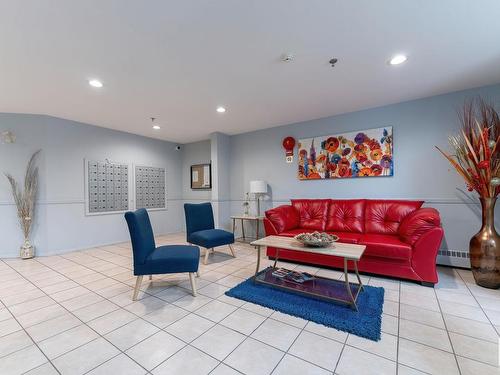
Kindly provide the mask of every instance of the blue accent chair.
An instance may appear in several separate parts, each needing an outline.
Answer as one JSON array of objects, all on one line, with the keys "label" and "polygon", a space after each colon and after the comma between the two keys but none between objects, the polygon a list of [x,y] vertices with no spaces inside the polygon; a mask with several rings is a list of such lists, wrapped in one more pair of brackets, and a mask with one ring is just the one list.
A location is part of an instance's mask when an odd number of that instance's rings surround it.
[{"label": "blue accent chair", "polygon": [[197,246],[181,245],[171,245],[156,247],[152,228],[148,213],[144,207],[133,212],[126,212],[125,216],[128,226],[132,243],[133,256],[134,274],[137,278],[133,296],[133,300],[136,300],[142,280],[144,275],[150,275],[150,281],[153,274],[189,273],[193,296],[196,296],[196,287],[194,275],[198,270],[199,264],[200,251]]},{"label": "blue accent chair", "polygon": [[205,248],[204,264],[207,264],[209,252],[211,248],[213,252],[215,247],[226,245],[229,245],[229,248],[233,257],[235,257],[234,251],[231,245],[235,242],[234,235],[233,233],[219,229],[215,229],[212,206],[208,201],[207,203],[195,204],[184,204],[185,217],[186,221],[187,242]]}]

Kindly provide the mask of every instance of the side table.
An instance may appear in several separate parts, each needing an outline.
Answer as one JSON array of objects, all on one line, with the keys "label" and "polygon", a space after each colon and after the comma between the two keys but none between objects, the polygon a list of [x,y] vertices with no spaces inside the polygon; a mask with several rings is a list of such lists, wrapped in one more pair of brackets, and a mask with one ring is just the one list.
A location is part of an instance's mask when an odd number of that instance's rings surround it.
[{"label": "side table", "polygon": [[242,238],[243,242],[246,239],[244,225],[244,221],[247,220],[252,222],[252,221],[256,223],[256,226],[255,239],[259,239],[259,233],[260,223],[263,219],[265,217],[261,216],[241,215],[233,215],[235,216],[231,216],[232,222],[232,228],[233,234],[235,233],[236,225],[236,221],[239,220],[241,221]]}]

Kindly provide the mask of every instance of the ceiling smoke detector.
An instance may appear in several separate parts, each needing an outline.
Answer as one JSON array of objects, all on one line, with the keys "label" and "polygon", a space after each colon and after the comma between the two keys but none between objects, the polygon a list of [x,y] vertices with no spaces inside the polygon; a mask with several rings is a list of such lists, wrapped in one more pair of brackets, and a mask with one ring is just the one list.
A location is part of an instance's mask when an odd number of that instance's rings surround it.
[{"label": "ceiling smoke detector", "polygon": [[284,62],[292,62],[294,59],[294,55],[292,54],[283,54],[281,57],[281,61]]},{"label": "ceiling smoke detector", "polygon": [[152,127],[155,130],[160,130],[161,128],[160,126],[155,123],[155,118],[153,117],[151,117]]},{"label": "ceiling smoke detector", "polygon": [[335,65],[338,61],[338,59],[337,58],[333,58],[329,60],[329,65],[330,63],[331,67],[335,67]]}]

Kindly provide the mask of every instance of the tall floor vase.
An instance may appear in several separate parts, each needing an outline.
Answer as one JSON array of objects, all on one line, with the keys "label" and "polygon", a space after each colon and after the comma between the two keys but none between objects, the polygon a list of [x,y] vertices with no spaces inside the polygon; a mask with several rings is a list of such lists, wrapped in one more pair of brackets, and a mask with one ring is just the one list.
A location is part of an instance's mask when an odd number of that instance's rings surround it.
[{"label": "tall floor vase", "polygon": [[472,272],[475,280],[477,284],[483,287],[496,289],[500,287],[500,238],[495,229],[494,218],[494,209],[497,198],[480,198],[482,209],[482,225],[481,229],[470,241],[470,256]]}]

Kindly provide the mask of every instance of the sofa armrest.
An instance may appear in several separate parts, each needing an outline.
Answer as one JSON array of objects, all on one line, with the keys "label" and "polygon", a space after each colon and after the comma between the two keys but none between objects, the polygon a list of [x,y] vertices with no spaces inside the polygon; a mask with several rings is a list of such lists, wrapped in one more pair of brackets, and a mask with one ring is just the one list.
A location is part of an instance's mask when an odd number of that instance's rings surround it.
[{"label": "sofa armrest", "polygon": [[399,227],[398,233],[401,240],[413,246],[414,246],[423,235],[436,228],[441,228],[441,223],[439,213],[435,208],[420,208],[404,218]]},{"label": "sofa armrest", "polygon": [[[296,228],[299,225],[300,219],[298,211],[293,207],[289,205],[283,205],[270,209],[265,212],[265,218],[273,225],[275,233],[273,234],[277,234],[287,230]],[[264,221],[267,236],[267,231],[266,222]]]},{"label": "sofa armrest", "polygon": [[415,243],[413,247],[411,264],[414,271],[423,281],[434,284],[438,282],[438,277],[436,269],[436,262],[437,254],[441,244],[444,233],[443,229],[440,227],[436,227],[431,229],[419,237],[419,238]]},{"label": "sofa armrest", "polygon": [[278,235],[279,234],[277,230],[273,224],[269,219],[265,218],[263,220],[265,231],[266,236],[274,235]]}]

